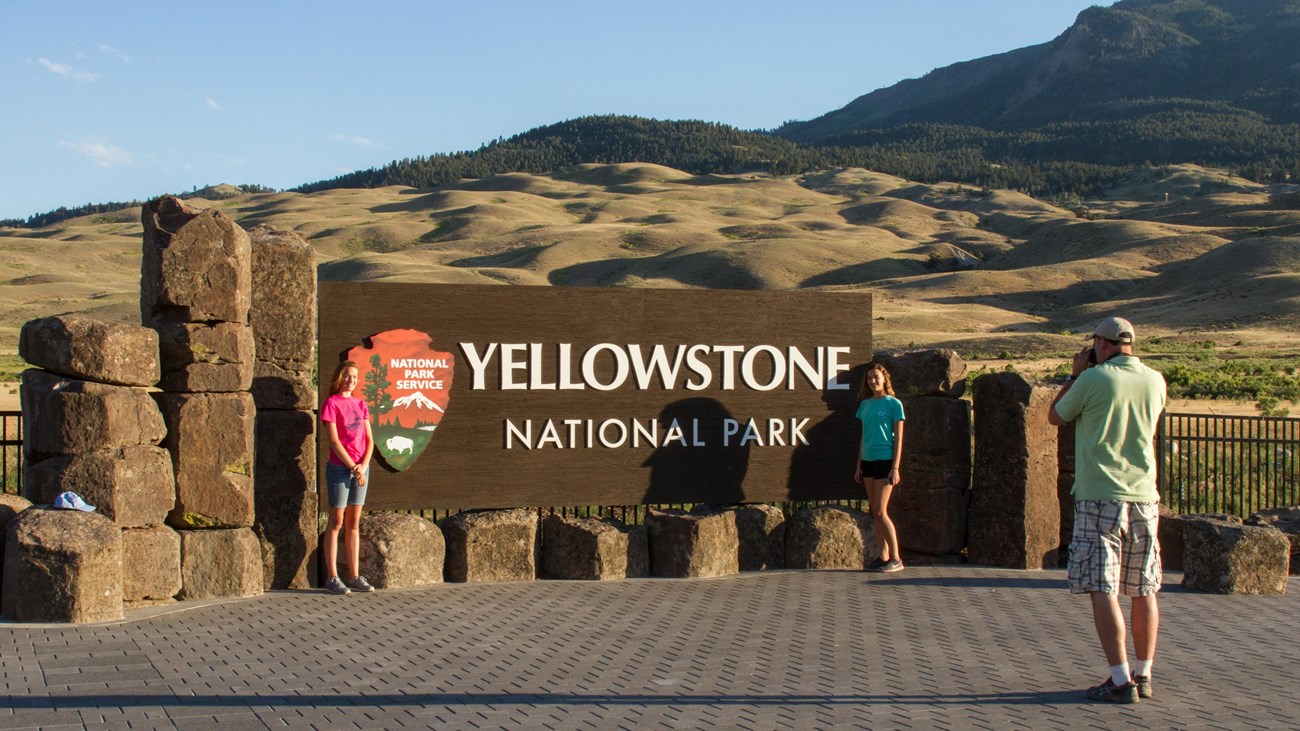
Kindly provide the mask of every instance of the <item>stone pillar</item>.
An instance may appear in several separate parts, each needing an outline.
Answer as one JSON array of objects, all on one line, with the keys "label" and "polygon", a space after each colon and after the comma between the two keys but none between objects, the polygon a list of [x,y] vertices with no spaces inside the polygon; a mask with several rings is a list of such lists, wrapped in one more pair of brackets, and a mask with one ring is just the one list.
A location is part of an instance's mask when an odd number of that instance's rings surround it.
[{"label": "stone pillar", "polygon": [[1075,424],[1071,422],[1059,427],[1057,443],[1058,463],[1057,493],[1060,518],[1060,547],[1064,548],[1068,547],[1072,539],[1074,520],[1074,501],[1072,493],[1075,468]]},{"label": "stone pillar", "polygon": [[298,233],[277,231],[263,225],[250,229],[252,280],[252,293],[249,317],[255,353],[252,393],[256,408],[254,490],[255,513],[254,528],[262,547],[265,589],[306,588],[314,583],[319,514],[316,466],[315,388],[312,377],[317,335],[317,284],[314,251]]},{"label": "stone pillar", "polygon": [[937,556],[955,557],[965,548],[971,477],[971,423],[969,403],[961,399],[967,384],[967,367],[963,359],[951,348],[910,352],[876,353],[872,360],[886,366],[897,396],[903,403],[906,417],[900,487],[892,492],[890,511],[903,550]]},{"label": "stone pillar", "polygon": [[[170,454],[158,446],[166,434],[164,419],[156,402],[144,388],[159,382],[161,370],[157,332],[148,328],[69,317],[50,317],[27,322],[20,336],[20,352],[29,363],[48,370],[28,370],[23,377],[22,395],[24,414],[24,490],[35,503],[48,504],[63,491],[75,492],[118,528],[116,559],[118,617],[123,604],[131,606],[147,598],[135,590],[148,584],[150,602],[169,601],[179,587],[180,565],[179,542],[153,543],[146,559],[137,561],[139,543],[127,539],[130,531],[161,529],[161,524],[174,505],[176,490]],[[31,526],[32,531],[50,530],[60,522],[46,519]],[[63,621],[91,621],[74,618],[87,613],[69,609]],[[67,581],[86,581],[88,574],[72,572]],[[33,536],[33,540],[56,541],[58,536]],[[82,592],[83,587],[69,586],[58,591]],[[89,614],[100,616],[105,611],[97,608]]]},{"label": "stone pillar", "polygon": [[[165,445],[171,454],[176,483],[176,505],[167,518],[168,524],[180,531],[182,598],[245,596],[262,591],[263,577],[259,543],[251,530],[255,512],[253,484],[255,408],[250,390],[254,373],[254,340],[248,317],[252,298],[251,244],[248,235],[231,219],[215,209],[200,210],[169,195],[148,202],[142,209],[143,240],[141,290],[142,323],[158,332],[162,373],[158,398],[169,432]],[[246,555],[249,541],[258,548],[252,561]],[[191,535],[198,531],[212,531],[214,535]]]},{"label": "stone pillar", "polygon": [[315,415],[310,411],[258,409],[255,430],[254,503],[255,515],[253,528],[260,542],[264,575],[264,589],[303,589],[315,583],[320,510],[316,482],[316,444]]},{"label": "stone pillar", "polygon": [[904,444],[900,484],[892,493],[889,512],[894,521],[901,549],[936,556],[955,556],[966,546],[971,470],[971,430],[970,403],[960,399],[940,396],[902,397],[905,413]]},{"label": "stone pillar", "polygon": [[1046,415],[1057,390],[1034,385],[1017,373],[995,373],[978,377],[974,383],[974,463],[968,535],[968,555],[970,562],[1012,568],[1040,569],[1056,566],[1060,534],[1060,509],[1057,494],[1058,480],[1057,430],[1048,424]]},{"label": "stone pillar", "polygon": [[168,515],[168,523],[178,529],[243,528],[252,526],[254,514],[253,489],[252,485],[254,409],[251,393],[169,393],[159,394],[159,401],[170,430],[164,444],[171,453],[176,479],[177,496],[175,509]]},{"label": "stone pillar", "polygon": [[258,409],[295,410],[311,410],[315,407],[316,393],[312,375],[317,335],[317,281],[314,251],[304,238],[295,233],[278,231],[263,225],[249,230],[252,256],[252,295],[249,316],[255,348],[254,372],[252,388]]}]

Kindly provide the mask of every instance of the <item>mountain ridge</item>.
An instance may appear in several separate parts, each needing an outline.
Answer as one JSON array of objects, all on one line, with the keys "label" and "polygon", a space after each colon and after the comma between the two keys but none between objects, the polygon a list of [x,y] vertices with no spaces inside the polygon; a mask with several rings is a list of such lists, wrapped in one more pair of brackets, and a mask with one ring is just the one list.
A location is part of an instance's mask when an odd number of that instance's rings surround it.
[{"label": "mountain ridge", "polygon": [[824,143],[850,132],[912,123],[972,125],[1001,130],[1029,129],[1053,122],[1087,121],[1097,104],[1111,104],[1128,99],[1188,99],[1229,103],[1236,112],[1263,114],[1271,124],[1300,123],[1300,85],[1294,72],[1300,62],[1300,1],[1250,3],[1237,0],[1124,0],[1112,6],[1085,8],[1070,27],[1049,42],[939,68],[918,79],[911,79],[861,95],[844,106],[808,121],[787,123],[773,132],[779,136],[805,144]]}]

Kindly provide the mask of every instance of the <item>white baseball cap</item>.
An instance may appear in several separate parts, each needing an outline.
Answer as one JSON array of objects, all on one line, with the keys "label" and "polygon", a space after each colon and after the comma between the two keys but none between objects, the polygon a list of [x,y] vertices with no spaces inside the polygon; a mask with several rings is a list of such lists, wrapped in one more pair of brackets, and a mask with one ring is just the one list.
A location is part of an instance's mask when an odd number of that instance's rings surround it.
[{"label": "white baseball cap", "polygon": [[1132,344],[1135,339],[1135,331],[1132,325],[1128,320],[1118,317],[1109,317],[1100,321],[1088,339],[1095,337],[1101,337],[1111,341]]},{"label": "white baseball cap", "polygon": [[88,505],[76,492],[62,492],[54,498],[53,507],[61,509],[73,509],[88,512],[93,512],[96,506]]}]

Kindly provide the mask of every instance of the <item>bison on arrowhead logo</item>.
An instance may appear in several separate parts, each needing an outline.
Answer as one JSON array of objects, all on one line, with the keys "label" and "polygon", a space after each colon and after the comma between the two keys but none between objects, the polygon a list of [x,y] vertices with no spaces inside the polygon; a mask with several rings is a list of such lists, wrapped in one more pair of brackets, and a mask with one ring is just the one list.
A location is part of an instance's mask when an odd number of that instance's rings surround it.
[{"label": "bison on arrowhead logo", "polygon": [[354,347],[347,352],[346,358],[358,364],[358,391],[369,407],[376,450],[388,465],[400,472],[410,467],[427,446],[449,405],[454,366],[454,354],[432,350],[430,335],[411,329],[384,331],[369,338],[371,347]]}]

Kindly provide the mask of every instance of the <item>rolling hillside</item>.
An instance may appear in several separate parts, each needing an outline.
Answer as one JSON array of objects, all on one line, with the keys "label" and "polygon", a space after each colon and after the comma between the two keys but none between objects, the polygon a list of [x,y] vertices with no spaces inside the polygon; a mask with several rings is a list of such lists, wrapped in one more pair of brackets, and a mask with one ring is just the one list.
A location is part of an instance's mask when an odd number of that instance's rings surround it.
[{"label": "rolling hillside", "polygon": [[[1104,312],[1122,311],[1150,333],[1289,347],[1300,344],[1300,210],[1293,187],[1269,187],[1191,165],[1141,170],[1073,212],[1010,190],[983,190],[952,183],[924,184],[854,167],[793,176],[696,174],[648,164],[582,165],[548,175],[513,173],[422,190],[398,186],[299,193],[247,194],[194,203],[219,207],[247,228],[262,223],[303,234],[317,249],[322,280],[397,281],[674,288],[797,289],[868,289],[877,294],[875,333],[880,347],[957,347],[967,353],[1059,351],[1077,344],[1077,333]],[[110,320],[137,321],[140,239],[139,208],[72,219],[47,228],[0,230],[0,350],[14,352],[18,328],[26,319],[56,313],[85,313]]]}]

